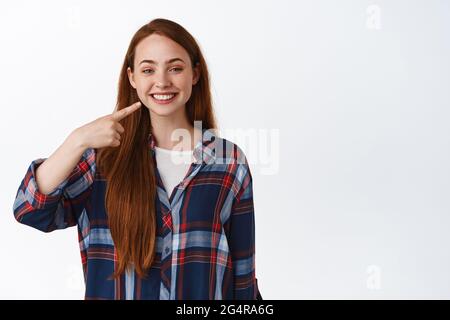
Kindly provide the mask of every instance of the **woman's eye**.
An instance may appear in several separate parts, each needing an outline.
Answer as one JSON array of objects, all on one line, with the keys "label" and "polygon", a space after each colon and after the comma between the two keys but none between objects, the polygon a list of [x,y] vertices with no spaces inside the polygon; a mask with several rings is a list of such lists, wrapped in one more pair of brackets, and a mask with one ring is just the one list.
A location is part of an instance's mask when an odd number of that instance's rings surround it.
[{"label": "woman's eye", "polygon": [[[175,72],[180,72],[184,69],[182,68],[176,67],[169,70],[175,70]],[[144,74],[148,74],[154,71],[150,69],[146,69],[142,71]]]}]

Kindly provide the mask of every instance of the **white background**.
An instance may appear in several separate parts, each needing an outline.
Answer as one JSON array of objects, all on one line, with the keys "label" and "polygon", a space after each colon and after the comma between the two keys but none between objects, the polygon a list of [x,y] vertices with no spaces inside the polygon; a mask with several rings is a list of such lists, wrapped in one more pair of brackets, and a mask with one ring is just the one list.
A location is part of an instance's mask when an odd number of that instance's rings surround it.
[{"label": "white background", "polygon": [[279,139],[269,145],[272,164],[278,163],[278,169],[264,172],[264,160],[251,150],[263,144],[247,143],[244,138],[229,138],[249,153],[253,175],[256,222],[256,272],[263,299],[375,299],[450,298],[449,134],[450,106],[450,1],[366,1],[360,0],[322,1],[128,1],[1,1],[0,8],[1,168],[0,197],[0,299],[83,299],[84,291],[76,227],[46,234],[17,223],[13,217],[12,207],[19,184],[32,160],[49,156],[75,128],[113,111],[119,72],[130,38],[140,26],[159,16],[181,23],[198,40],[210,69],[214,102],[221,129],[252,129],[261,132],[279,132]]}]

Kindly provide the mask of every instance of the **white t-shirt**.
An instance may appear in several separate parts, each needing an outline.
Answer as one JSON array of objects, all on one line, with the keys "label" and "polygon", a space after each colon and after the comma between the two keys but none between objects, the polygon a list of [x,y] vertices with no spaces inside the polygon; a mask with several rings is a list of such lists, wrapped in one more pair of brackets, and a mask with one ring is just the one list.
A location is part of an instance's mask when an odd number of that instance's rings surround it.
[{"label": "white t-shirt", "polygon": [[155,146],[155,151],[157,166],[159,172],[163,183],[167,193],[167,196],[170,197],[174,188],[183,180],[186,175],[189,168],[194,161],[193,154],[193,150],[181,151],[177,151],[165,149],[160,148]]}]

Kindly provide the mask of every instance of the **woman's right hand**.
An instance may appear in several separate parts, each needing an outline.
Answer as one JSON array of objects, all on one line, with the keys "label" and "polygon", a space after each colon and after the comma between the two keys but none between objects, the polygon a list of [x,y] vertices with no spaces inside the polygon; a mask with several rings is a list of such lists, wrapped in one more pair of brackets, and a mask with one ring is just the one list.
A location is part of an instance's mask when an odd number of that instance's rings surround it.
[{"label": "woman's right hand", "polygon": [[120,121],[141,107],[141,102],[139,101],[127,107],[108,115],[99,118],[76,129],[75,132],[77,136],[77,139],[84,148],[92,148],[115,147],[119,147],[121,138],[120,134],[124,132],[124,127],[118,122]]}]

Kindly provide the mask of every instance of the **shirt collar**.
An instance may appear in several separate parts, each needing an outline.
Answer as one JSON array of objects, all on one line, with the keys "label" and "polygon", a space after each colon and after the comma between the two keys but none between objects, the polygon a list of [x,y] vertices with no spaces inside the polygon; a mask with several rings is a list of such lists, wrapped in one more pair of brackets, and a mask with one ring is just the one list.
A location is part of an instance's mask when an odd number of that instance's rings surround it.
[{"label": "shirt collar", "polygon": [[[216,150],[217,140],[218,136],[211,130],[202,128],[202,140],[198,141],[194,148],[193,152],[193,156],[196,163],[201,164],[203,160],[203,162],[208,163],[212,163],[216,161],[216,155],[215,148]],[[150,132],[147,139],[148,146],[152,152],[152,155],[155,156],[155,152],[156,140],[154,135]]]}]

